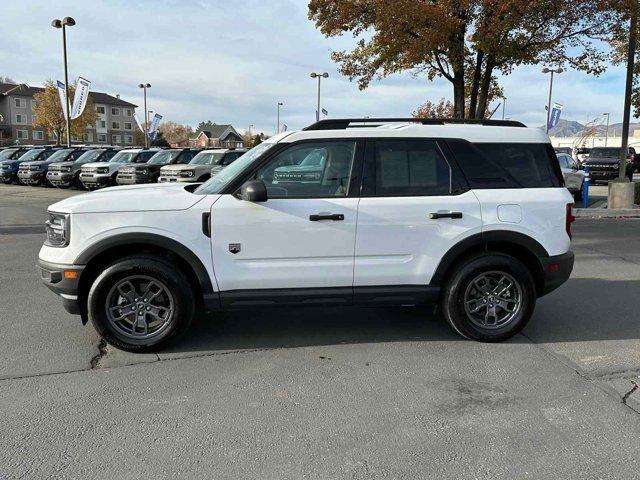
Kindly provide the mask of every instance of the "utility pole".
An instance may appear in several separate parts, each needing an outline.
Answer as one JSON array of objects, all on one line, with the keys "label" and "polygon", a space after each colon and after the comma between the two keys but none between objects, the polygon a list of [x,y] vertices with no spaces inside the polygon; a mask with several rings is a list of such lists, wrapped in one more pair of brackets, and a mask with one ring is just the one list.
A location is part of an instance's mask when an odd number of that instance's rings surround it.
[{"label": "utility pole", "polygon": [[147,89],[152,87],[149,83],[143,84],[138,84],[139,88],[143,89],[144,102],[145,124],[144,130],[145,140],[145,148],[149,148],[149,144],[148,131],[149,127],[148,116],[149,113],[147,109]]},{"label": "utility pole", "polygon": [[546,131],[548,134],[549,130],[549,122],[551,110],[552,92],[553,86],[553,82],[554,72],[559,74],[565,71],[561,68],[556,69],[544,68],[542,71],[543,74],[549,73],[551,74],[550,79],[549,94],[548,98],[547,111]]},{"label": "utility pole", "polygon": [[602,115],[606,115],[607,118],[605,136],[605,144],[604,146],[606,147],[608,142],[608,138],[609,122],[610,113],[605,113]]},{"label": "utility pole", "polygon": [[502,120],[506,119],[505,118],[505,110],[507,98],[505,97],[503,97],[502,114]]},{"label": "utility pole", "polygon": [[311,78],[317,78],[318,81],[317,86],[317,101],[316,118],[316,122],[319,121],[320,117],[320,108],[321,103],[320,100],[321,82],[321,78],[328,78],[329,76],[327,72],[321,73],[312,72],[310,75]]},{"label": "utility pole", "polygon": [[276,133],[277,135],[280,131],[280,107],[283,106],[283,102],[277,102],[277,122]]},{"label": "utility pole", "polygon": [[71,147],[70,128],[71,125],[70,110],[69,87],[68,76],[67,49],[66,42],[66,26],[72,27],[76,24],[75,20],[71,17],[65,17],[61,20],[55,18],[50,24],[55,28],[62,29],[63,47],[64,76],[65,78],[65,92],[66,104],[64,107],[66,111],[66,123],[67,147]]}]

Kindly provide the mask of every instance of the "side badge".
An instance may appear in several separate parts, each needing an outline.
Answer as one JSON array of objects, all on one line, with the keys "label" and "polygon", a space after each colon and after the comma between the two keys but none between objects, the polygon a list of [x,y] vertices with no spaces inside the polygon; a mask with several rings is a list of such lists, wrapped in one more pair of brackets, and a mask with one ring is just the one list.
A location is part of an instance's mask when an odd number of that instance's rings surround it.
[{"label": "side badge", "polygon": [[236,254],[240,252],[241,250],[241,244],[239,243],[232,243],[230,244],[229,245],[229,250],[232,254]]}]

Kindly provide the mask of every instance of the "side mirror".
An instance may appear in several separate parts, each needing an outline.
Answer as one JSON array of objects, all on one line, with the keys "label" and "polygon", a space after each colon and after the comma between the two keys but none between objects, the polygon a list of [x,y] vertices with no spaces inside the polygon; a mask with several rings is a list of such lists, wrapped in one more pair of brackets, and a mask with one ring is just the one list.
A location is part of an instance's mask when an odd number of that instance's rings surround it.
[{"label": "side mirror", "polygon": [[252,202],[264,202],[268,200],[267,190],[266,186],[262,180],[251,180],[242,185],[241,189],[240,194],[241,199]]}]

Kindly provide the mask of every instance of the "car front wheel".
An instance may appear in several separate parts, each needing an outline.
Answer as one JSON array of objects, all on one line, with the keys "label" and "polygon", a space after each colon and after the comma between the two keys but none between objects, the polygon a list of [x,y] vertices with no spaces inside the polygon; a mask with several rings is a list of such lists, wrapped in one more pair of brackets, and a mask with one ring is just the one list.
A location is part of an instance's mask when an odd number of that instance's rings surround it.
[{"label": "car front wheel", "polygon": [[466,338],[479,341],[494,342],[508,339],[522,330],[529,320],[535,307],[536,293],[534,281],[530,272],[520,261],[511,256],[498,253],[483,253],[470,258],[459,264],[445,285],[442,300],[442,308],[445,318],[455,331]]},{"label": "car front wheel", "polygon": [[95,280],[90,290],[88,298],[88,309],[89,317],[100,335],[110,344],[119,349],[134,352],[155,351],[163,348],[187,330],[194,315],[194,297],[189,281],[183,273],[160,257],[140,255],[121,259],[107,267]]}]

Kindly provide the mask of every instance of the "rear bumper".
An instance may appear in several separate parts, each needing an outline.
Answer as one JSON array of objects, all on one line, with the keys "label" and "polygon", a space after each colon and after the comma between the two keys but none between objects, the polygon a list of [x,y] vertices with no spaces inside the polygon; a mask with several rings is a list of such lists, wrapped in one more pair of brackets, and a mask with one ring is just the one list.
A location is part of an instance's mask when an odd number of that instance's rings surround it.
[{"label": "rear bumper", "polygon": [[539,294],[539,296],[545,295],[556,289],[568,280],[573,269],[574,261],[574,254],[571,250],[564,254],[540,259],[542,264],[544,274],[543,277],[544,278],[542,290]]},{"label": "rear bumper", "polygon": [[79,279],[85,266],[58,264],[47,262],[39,259],[37,264],[42,282],[62,299],[63,306],[70,314],[82,314],[78,300],[78,289]]}]

